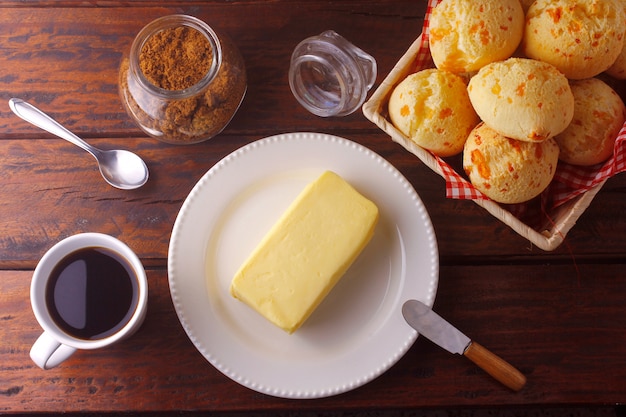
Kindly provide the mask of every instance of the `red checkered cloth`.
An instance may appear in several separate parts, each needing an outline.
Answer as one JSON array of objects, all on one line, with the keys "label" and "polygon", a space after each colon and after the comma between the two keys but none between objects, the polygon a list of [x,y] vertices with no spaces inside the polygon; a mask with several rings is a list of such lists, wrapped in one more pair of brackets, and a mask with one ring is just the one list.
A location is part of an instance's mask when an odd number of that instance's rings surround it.
[{"label": "red checkered cloth", "polygon": [[[550,206],[554,208],[580,195],[618,173],[626,171],[626,124],[625,122],[615,142],[613,156],[606,162],[590,167],[580,167],[559,162],[555,176],[549,188],[543,193],[550,193],[549,198],[545,199],[550,201]],[[433,154],[441,169],[446,183],[446,197],[456,199],[489,199],[476,189],[468,180],[458,173],[445,161]],[[433,9],[439,4],[440,0],[429,0],[422,31],[422,41],[416,59],[415,65],[417,70],[433,67],[429,49],[429,20]]]},{"label": "red checkered cloth", "polygon": [[431,64],[431,58],[429,48],[429,22],[432,11],[435,7],[439,4],[440,0],[429,0],[428,3],[425,15],[424,23],[422,31],[421,43],[416,59],[416,65],[418,70],[425,68]]}]

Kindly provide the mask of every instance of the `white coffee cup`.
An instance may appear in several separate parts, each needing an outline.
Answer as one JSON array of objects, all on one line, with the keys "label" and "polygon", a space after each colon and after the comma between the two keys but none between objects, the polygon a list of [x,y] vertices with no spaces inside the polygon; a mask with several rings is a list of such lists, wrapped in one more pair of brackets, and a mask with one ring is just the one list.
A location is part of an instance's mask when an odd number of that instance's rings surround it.
[{"label": "white coffee cup", "polygon": [[30,357],[41,369],[49,369],[57,366],[67,359],[78,349],[96,349],[111,345],[135,333],[143,323],[147,309],[148,286],[145,271],[139,258],[128,246],[112,236],[98,233],[82,233],[67,238],[59,242],[46,252],[35,269],[31,284],[30,298],[35,317],[44,331],[31,348]]}]

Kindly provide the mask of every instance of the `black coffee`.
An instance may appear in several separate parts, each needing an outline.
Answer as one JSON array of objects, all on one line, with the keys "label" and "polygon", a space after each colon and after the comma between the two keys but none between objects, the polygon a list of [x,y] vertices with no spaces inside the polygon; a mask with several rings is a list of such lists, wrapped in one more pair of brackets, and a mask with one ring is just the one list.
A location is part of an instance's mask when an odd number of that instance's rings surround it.
[{"label": "black coffee", "polygon": [[137,305],[138,284],[132,266],[118,254],[105,248],[91,247],[73,252],[63,258],[53,270],[46,288],[46,303],[52,318],[63,331],[75,337],[88,340],[101,339],[111,335],[120,330],[129,320],[133,314]]}]

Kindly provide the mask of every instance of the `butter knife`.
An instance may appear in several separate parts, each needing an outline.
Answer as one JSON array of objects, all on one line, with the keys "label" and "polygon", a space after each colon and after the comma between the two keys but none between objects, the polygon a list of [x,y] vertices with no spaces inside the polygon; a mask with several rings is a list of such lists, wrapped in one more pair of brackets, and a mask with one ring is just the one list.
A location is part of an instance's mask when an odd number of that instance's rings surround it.
[{"label": "butter knife", "polygon": [[402,313],[408,324],[428,339],[452,353],[463,355],[504,385],[515,391],[519,391],[526,384],[526,378],[521,372],[505,361],[468,337],[457,329],[422,302],[415,300],[410,300],[405,302],[402,308]]}]

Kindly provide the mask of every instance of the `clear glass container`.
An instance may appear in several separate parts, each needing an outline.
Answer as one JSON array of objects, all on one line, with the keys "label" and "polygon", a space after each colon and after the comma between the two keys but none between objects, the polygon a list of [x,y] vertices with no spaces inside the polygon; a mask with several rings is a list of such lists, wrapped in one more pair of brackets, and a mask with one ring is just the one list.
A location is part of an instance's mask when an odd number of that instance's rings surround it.
[{"label": "clear glass container", "polygon": [[364,102],[368,92],[375,82],[377,73],[377,64],[373,57],[351,43],[334,31],[330,30],[304,40],[293,51],[289,72],[289,83],[293,94],[300,104],[313,114],[324,117],[349,115],[358,109]]},{"label": "clear glass container", "polygon": [[247,80],[244,62],[239,50],[227,36],[219,34],[204,22],[194,17],[185,15],[170,15],[155,20],[144,27],[135,38],[128,54],[122,58],[119,75],[119,91],[125,109],[143,131],[149,135],[164,142],[174,144],[193,144],[209,139],[220,133],[230,121],[240,106],[247,88]]}]

